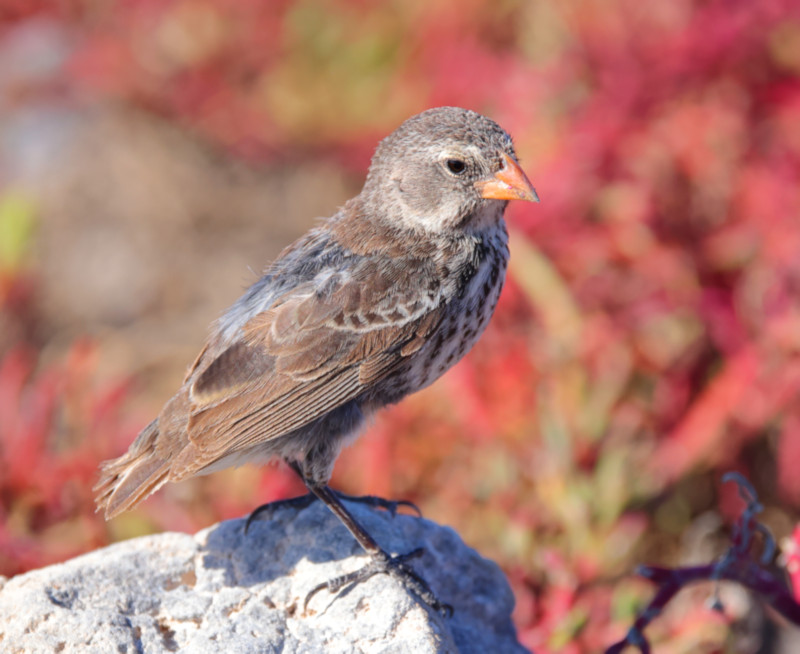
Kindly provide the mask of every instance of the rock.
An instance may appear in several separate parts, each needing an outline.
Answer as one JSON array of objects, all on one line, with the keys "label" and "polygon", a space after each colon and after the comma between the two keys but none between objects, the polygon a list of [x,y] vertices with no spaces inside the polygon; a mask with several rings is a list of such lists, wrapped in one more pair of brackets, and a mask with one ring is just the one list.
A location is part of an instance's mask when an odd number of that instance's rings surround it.
[{"label": "rock", "polygon": [[347,531],[325,507],[316,502],[305,509],[280,508],[269,519],[253,523],[247,535],[243,534],[244,519],[226,521],[194,535],[167,533],[122,542],[63,563],[0,581],[0,652],[116,652],[139,653],[171,652],[394,653],[521,653],[527,651],[518,643],[510,616],[515,599],[499,567],[466,546],[454,531],[420,518],[391,514],[351,503],[352,512],[388,551],[403,553],[424,545],[425,554],[412,563],[442,601],[453,605],[454,615],[448,619],[434,612],[387,575],[378,575],[335,596],[324,590],[313,596],[305,612],[303,606],[308,591],[327,579],[362,567],[366,556]]}]

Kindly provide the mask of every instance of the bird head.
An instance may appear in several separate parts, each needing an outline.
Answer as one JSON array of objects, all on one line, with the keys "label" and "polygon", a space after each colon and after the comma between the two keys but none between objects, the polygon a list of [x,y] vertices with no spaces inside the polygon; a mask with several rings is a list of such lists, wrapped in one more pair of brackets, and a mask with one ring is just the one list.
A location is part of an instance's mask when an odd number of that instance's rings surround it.
[{"label": "bird head", "polygon": [[539,201],[535,190],[518,164],[511,138],[496,122],[475,112],[455,107],[440,107],[429,110],[410,118],[380,143],[373,158],[362,196],[376,208],[371,214],[382,220],[399,221],[399,226],[435,233],[456,230],[475,230],[502,219],[503,210],[509,200]]}]

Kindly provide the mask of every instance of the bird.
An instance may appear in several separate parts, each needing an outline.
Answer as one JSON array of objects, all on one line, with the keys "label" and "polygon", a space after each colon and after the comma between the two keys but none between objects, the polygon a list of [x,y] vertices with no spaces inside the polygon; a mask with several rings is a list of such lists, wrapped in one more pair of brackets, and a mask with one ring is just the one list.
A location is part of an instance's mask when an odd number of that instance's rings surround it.
[{"label": "bird", "polygon": [[377,145],[361,192],[289,246],[266,269],[262,276],[214,323],[209,336],[177,392],[120,458],[101,463],[96,502],[108,520],[131,508],[165,484],[249,462],[285,461],[302,479],[312,499],[321,500],[343,523],[371,558],[361,571],[319,585],[310,595],[324,587],[333,592],[378,573],[391,574],[438,611],[451,613],[407,562],[422,550],[390,556],[362,527],[342,502],[342,495],[327,486],[341,447],[356,437],[367,419],[381,408],[431,384],[468,352],[489,323],[503,286],[509,254],[504,212],[510,200],[539,201],[536,191],[518,163],[511,136],[491,118],[459,107],[436,107],[410,117]]}]

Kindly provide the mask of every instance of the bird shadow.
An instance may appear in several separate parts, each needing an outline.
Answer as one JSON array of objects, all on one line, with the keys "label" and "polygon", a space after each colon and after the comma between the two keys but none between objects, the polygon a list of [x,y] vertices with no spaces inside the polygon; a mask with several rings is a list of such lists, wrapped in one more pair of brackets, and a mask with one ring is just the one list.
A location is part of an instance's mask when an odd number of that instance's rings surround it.
[{"label": "bird shadow", "polygon": [[[222,522],[205,531],[201,546],[202,567],[224,572],[224,585],[248,587],[260,585],[271,586],[268,591],[278,595],[295,594],[301,607],[307,594],[316,587],[332,578],[355,570],[368,563],[368,557],[343,524],[321,503],[315,502],[303,508],[280,507],[255,520],[246,529],[247,519],[243,518]],[[421,547],[427,551],[413,566],[423,575],[429,567],[435,568],[436,553],[428,533],[437,526],[419,517],[399,513],[393,516],[387,511],[347,502],[348,509],[385,550],[391,553],[405,553]],[[344,597],[353,589],[346,586],[336,597]]]},{"label": "bird shadow", "polygon": [[329,620],[350,619],[359,612],[363,601],[374,605],[373,600],[402,603],[396,609],[404,614],[415,603],[428,612],[430,621],[437,623],[436,632],[450,634],[459,651],[483,651],[474,647],[494,637],[514,644],[509,651],[527,651],[517,644],[511,614],[514,603],[513,594],[498,566],[465,545],[455,531],[414,515],[397,514],[346,501],[348,510],[389,554],[403,554],[423,547],[424,553],[410,563],[414,571],[425,580],[439,600],[452,605],[454,613],[447,619],[409,591],[393,595],[389,585],[399,583],[387,575],[378,575],[363,583],[334,594],[324,591],[315,593],[306,610],[305,601],[312,590],[332,578],[359,569],[368,562],[368,557],[342,523],[320,502],[302,508],[283,507],[252,523],[245,534],[246,517],[223,522],[199,534],[202,569],[198,574],[221,575],[223,585],[248,588],[267,605],[297,617],[329,614]]}]

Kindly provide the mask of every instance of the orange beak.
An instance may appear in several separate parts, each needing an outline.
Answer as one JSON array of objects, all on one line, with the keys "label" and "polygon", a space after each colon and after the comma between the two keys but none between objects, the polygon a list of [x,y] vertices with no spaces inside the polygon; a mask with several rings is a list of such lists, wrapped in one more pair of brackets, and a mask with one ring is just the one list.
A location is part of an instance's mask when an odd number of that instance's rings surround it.
[{"label": "orange beak", "polygon": [[504,200],[522,200],[539,202],[539,198],[531,183],[516,161],[506,154],[501,153],[504,165],[502,169],[489,179],[476,182],[475,186],[479,189],[482,198]]}]

